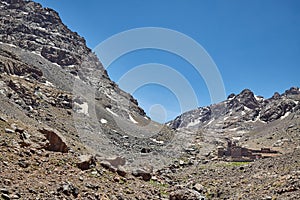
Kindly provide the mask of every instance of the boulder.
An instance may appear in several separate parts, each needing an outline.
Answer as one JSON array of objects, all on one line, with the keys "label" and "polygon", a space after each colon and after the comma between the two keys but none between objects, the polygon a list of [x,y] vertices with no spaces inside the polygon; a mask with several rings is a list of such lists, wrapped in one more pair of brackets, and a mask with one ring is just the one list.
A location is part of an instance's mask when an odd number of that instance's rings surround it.
[{"label": "boulder", "polygon": [[6,117],[1,116],[0,117],[0,121],[7,122],[9,121],[5,118]]},{"label": "boulder", "polygon": [[125,177],[127,174],[126,169],[122,166],[118,166],[117,172],[120,176]]},{"label": "boulder", "polygon": [[68,196],[73,195],[74,197],[78,197],[79,193],[79,189],[71,183],[67,182],[65,183],[63,183],[57,190],[58,192],[62,192],[64,194]]},{"label": "boulder", "polygon": [[96,158],[94,156],[90,155],[82,155],[78,157],[77,167],[81,169],[82,170],[87,170],[91,168],[92,166],[96,166]]},{"label": "boulder", "polygon": [[205,200],[206,198],[196,191],[189,189],[184,188],[182,189],[177,189],[177,190],[170,193],[169,200]]},{"label": "boulder", "polygon": [[204,186],[199,183],[196,183],[193,187],[193,189],[199,192],[203,192],[205,188],[204,187]]},{"label": "boulder", "polygon": [[138,177],[143,177],[141,178],[145,181],[149,181],[151,178],[152,177],[151,172],[150,170],[142,168],[138,168],[140,169],[135,169],[132,171],[132,175]]},{"label": "boulder", "polygon": [[100,162],[100,165],[105,168],[109,170],[109,171],[116,172],[117,170],[117,168],[113,167],[110,162],[109,162],[105,160],[104,160]]},{"label": "boulder", "polygon": [[65,138],[62,135],[62,134],[55,130],[50,128],[42,128],[44,129],[39,129],[39,133],[40,131],[46,137],[49,142],[46,144],[45,149],[51,151],[66,153],[70,150],[69,149],[66,142]]},{"label": "boulder", "polygon": [[111,165],[112,166],[117,169],[120,165],[121,166],[125,165],[126,161],[125,158],[121,157],[112,157],[114,158],[109,158],[103,159],[106,161],[110,163]]},{"label": "boulder", "polygon": [[5,128],[5,132],[8,133],[15,133],[15,131],[13,129]]}]

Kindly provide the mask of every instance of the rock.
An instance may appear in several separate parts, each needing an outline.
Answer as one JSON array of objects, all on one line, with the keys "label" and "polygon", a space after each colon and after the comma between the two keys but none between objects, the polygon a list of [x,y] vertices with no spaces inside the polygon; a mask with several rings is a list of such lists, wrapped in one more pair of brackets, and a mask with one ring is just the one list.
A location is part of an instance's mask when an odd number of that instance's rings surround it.
[{"label": "rock", "polygon": [[116,182],[120,182],[120,177],[116,176],[115,178],[114,176],[114,181]]},{"label": "rock", "polygon": [[132,171],[132,175],[136,176],[137,177],[142,177],[144,181],[149,181],[151,179],[152,175],[151,176],[151,171],[150,171],[146,169],[135,169]]},{"label": "rock", "polygon": [[181,189],[174,191],[170,193],[169,200],[205,200],[206,198],[199,193],[193,190],[182,188],[184,189]]},{"label": "rock", "polygon": [[110,162],[104,160],[100,162],[100,165],[105,168],[113,172],[116,172],[117,170],[117,168],[113,167]]},{"label": "rock", "polygon": [[120,176],[124,177],[128,174],[127,173],[124,167],[122,166],[118,166],[117,172]]},{"label": "rock", "polygon": [[10,194],[9,193],[8,189],[4,188],[0,188],[0,193],[6,194]]},{"label": "rock", "polygon": [[[22,134],[26,131],[24,129],[20,127],[16,127],[15,132]],[[28,139],[28,138],[27,137],[27,139]]]},{"label": "rock", "polygon": [[9,121],[5,118],[6,117],[1,116],[0,117],[0,121],[7,122]]},{"label": "rock", "polygon": [[10,200],[11,199],[9,195],[7,194],[3,194],[1,195],[2,199],[6,200]]},{"label": "rock", "polygon": [[46,150],[58,152],[66,153],[70,150],[69,149],[66,142],[65,138],[57,131],[53,129],[48,128],[44,128],[39,130],[39,132],[40,132],[45,135],[45,136],[49,142],[45,147]]},{"label": "rock", "polygon": [[290,89],[285,91],[284,95],[296,95],[300,94],[300,91],[298,87],[291,87]]},{"label": "rock", "polygon": [[142,148],[141,151],[141,153],[150,153],[151,151],[151,149],[149,148]]},{"label": "rock", "polygon": [[5,132],[8,133],[15,133],[15,131],[13,129],[5,128]]},{"label": "rock", "polygon": [[80,58],[78,56],[74,55],[71,53],[60,49],[49,46],[45,46],[42,48],[41,55],[50,61],[58,64],[62,66],[66,66],[79,64],[79,60]]},{"label": "rock", "polygon": [[235,97],[236,95],[233,93],[232,93],[226,98],[229,100]]},{"label": "rock", "polygon": [[112,167],[113,166],[115,168],[119,168],[117,167],[121,165],[121,166],[125,165],[126,161],[125,158],[119,157],[112,157],[114,158],[110,158],[104,159],[104,160],[110,163]]},{"label": "rock", "polygon": [[10,196],[12,200],[13,199],[20,199],[22,197],[18,194],[14,194]]},{"label": "rock", "polygon": [[[20,139],[25,140],[29,139],[31,136],[27,131],[22,131],[24,132],[20,133]],[[17,128],[16,132],[18,130]]]},{"label": "rock", "polygon": [[96,166],[96,158],[94,156],[90,155],[82,155],[78,157],[79,161],[78,163],[77,161],[77,167],[81,169],[82,170],[87,170],[91,168],[92,166]]},{"label": "rock", "polygon": [[288,112],[292,111],[295,106],[296,108],[296,105],[294,101],[292,100],[285,100],[283,101],[275,102],[270,105],[261,111],[261,114],[260,119],[266,122],[270,122],[278,119],[283,116]]},{"label": "rock", "polygon": [[280,98],[280,94],[277,92],[275,92],[273,96],[270,98],[276,100]]},{"label": "rock", "polygon": [[184,164],[185,166],[185,162],[183,160],[179,160],[179,165],[183,166]]},{"label": "rock", "polygon": [[76,187],[71,183],[67,182],[63,184],[58,188],[58,190],[56,191],[61,192],[66,195],[68,196],[73,195],[74,197],[78,197],[79,191],[77,187]]},{"label": "rock", "polygon": [[25,168],[29,167],[29,163],[25,161],[21,160],[18,162],[18,164],[20,167]]},{"label": "rock", "polygon": [[196,183],[193,187],[193,189],[201,193],[202,192],[204,191],[204,186],[198,183]]}]

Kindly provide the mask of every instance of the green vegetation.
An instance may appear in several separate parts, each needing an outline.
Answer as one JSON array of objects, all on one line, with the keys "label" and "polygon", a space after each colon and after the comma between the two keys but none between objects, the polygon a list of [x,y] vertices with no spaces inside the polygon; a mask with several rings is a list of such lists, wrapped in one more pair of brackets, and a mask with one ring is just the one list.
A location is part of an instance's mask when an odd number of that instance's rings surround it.
[{"label": "green vegetation", "polygon": [[157,182],[159,181],[155,181],[151,179],[149,182],[149,183],[160,190],[160,194],[163,195],[168,195],[169,193],[168,194],[167,190],[169,186],[168,184]]},{"label": "green vegetation", "polygon": [[239,167],[240,166],[249,164],[251,162],[227,162],[229,163],[225,166],[227,166],[231,167],[232,166]]}]

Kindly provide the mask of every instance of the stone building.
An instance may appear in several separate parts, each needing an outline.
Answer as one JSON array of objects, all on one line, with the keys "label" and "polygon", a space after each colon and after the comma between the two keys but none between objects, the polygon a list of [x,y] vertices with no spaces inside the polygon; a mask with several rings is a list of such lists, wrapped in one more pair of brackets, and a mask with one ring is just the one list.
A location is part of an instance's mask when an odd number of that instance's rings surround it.
[{"label": "stone building", "polygon": [[236,142],[232,142],[232,141],[228,139],[227,142],[227,146],[226,150],[223,146],[219,146],[217,149],[217,154],[218,158],[229,157],[233,160],[240,161],[252,161],[256,159],[265,158],[270,156],[265,155],[267,154],[276,154],[279,152],[277,151],[272,150],[269,148],[262,148],[259,150],[251,149],[237,145]]}]

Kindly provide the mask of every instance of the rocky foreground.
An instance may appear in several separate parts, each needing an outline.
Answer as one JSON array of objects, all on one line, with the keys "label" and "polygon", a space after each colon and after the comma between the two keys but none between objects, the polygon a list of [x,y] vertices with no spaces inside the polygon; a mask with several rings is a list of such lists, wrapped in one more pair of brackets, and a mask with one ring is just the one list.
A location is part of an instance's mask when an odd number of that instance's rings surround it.
[{"label": "rocky foreground", "polygon": [[41,130],[35,132],[30,126],[1,115],[0,124],[1,137],[0,142],[0,172],[1,176],[0,183],[1,199],[135,199],[172,199],[176,200],[185,199],[300,199],[300,179],[300,148],[296,149],[292,152],[273,158],[264,159],[251,162],[227,162],[214,159],[213,155],[209,154],[200,158],[197,151],[189,150],[180,158],[174,160],[172,164],[154,172],[148,169],[141,169],[130,172],[122,167],[122,160],[115,159],[101,160],[89,155],[85,156],[80,148],[85,149],[80,143],[72,145],[78,149],[74,152],[65,146],[64,140],[57,139],[61,136],[51,129]]}]

